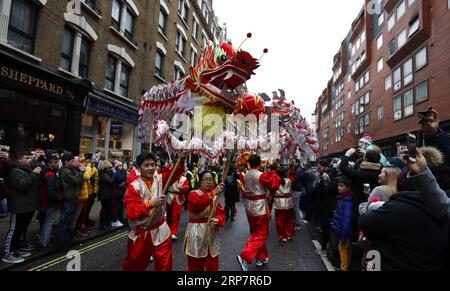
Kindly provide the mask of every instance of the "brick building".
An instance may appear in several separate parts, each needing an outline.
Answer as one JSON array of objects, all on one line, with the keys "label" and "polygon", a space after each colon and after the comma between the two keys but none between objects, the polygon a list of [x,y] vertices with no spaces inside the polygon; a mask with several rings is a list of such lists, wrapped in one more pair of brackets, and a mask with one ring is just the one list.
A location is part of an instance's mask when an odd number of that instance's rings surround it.
[{"label": "brick building", "polygon": [[406,142],[406,133],[411,132],[418,134],[417,113],[432,107],[439,110],[443,129],[450,133],[450,35],[450,1],[434,0],[379,0],[379,11],[372,1],[366,0],[366,4],[352,24],[351,29],[334,58],[333,75],[318,100],[316,107],[317,124],[322,156],[332,156],[341,154],[344,150],[355,146],[363,133],[371,134],[376,144],[380,146],[387,156],[396,155],[396,142]]},{"label": "brick building", "polygon": [[226,28],[219,25],[212,9],[212,0],[118,0],[106,1],[84,0],[65,1],[53,0],[0,0],[0,120],[0,144],[7,144],[16,150],[34,147],[68,149],[75,153],[99,152],[108,157],[121,157],[134,158],[141,148],[137,136],[137,111],[142,93],[158,83],[170,81],[188,73],[190,64],[194,64],[203,46],[209,41],[219,42],[226,39]]}]

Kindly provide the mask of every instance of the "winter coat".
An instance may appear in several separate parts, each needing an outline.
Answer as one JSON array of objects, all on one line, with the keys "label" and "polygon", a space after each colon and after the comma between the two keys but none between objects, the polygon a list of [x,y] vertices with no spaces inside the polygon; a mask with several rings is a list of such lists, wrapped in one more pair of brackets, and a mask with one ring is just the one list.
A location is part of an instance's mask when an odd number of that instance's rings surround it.
[{"label": "winter coat", "polygon": [[233,205],[238,202],[240,201],[240,194],[238,186],[237,181],[239,178],[239,173],[235,172],[229,175],[225,181],[225,205]]},{"label": "winter coat", "polygon": [[35,211],[39,209],[39,198],[38,189],[40,181],[40,175],[33,173],[30,168],[21,166],[15,166],[11,171],[9,175],[9,182],[11,186],[11,191],[8,197],[8,208],[10,212],[17,214],[21,214],[30,212]]},{"label": "winter coat", "polygon": [[49,208],[58,209],[63,198],[63,194],[62,183],[59,174],[56,170],[49,169],[44,175],[43,182],[45,191],[45,195],[43,201],[41,201],[41,208]]},{"label": "winter coat", "polygon": [[385,203],[382,207],[362,215],[359,220],[360,229],[364,232],[372,244],[372,249],[380,252],[381,258],[381,270],[386,271],[441,271],[444,267],[448,250],[448,224],[439,221],[426,205],[417,192],[400,192],[395,194],[391,197],[389,202]]},{"label": "winter coat", "polygon": [[342,242],[347,242],[351,239],[352,233],[352,207],[353,209],[352,197],[353,193],[352,192],[337,196],[337,203],[336,208],[334,212],[331,224],[331,228],[339,234],[339,240]]},{"label": "winter coat", "polygon": [[115,181],[114,174],[113,172],[107,172],[103,170],[101,170],[99,174],[100,179],[99,182],[99,195],[98,199],[101,200],[107,200],[112,199],[113,195],[113,189],[115,185]]},{"label": "winter coat", "polygon": [[89,196],[89,194],[92,194],[92,190],[93,188],[91,182],[91,180],[94,174],[94,170],[92,167],[88,166],[86,166],[83,178],[83,185],[82,183],[80,194],[78,199],[81,201],[87,200]]},{"label": "winter coat", "polygon": [[428,146],[433,146],[439,149],[440,152],[444,155],[445,159],[445,163],[450,166],[450,140],[446,133],[441,129],[439,129],[438,133],[432,137],[429,137],[425,136],[425,141]]},{"label": "winter coat", "polygon": [[78,172],[78,173],[73,169],[65,168],[65,167],[61,169],[60,174],[63,187],[63,200],[66,201],[73,201],[77,200],[80,194],[81,187],[83,183],[83,179],[84,173],[82,172]]},{"label": "winter coat", "polygon": [[114,176],[115,181],[115,185],[117,186],[118,195],[122,197],[124,196],[126,189],[126,184],[127,172],[123,170],[124,171],[117,171]]}]

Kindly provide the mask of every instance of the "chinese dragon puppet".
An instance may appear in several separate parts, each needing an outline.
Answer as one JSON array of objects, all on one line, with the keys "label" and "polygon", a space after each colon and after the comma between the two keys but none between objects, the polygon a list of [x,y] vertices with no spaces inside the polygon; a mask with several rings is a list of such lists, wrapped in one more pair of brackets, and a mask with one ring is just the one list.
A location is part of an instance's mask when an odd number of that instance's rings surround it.
[{"label": "chinese dragon puppet", "polygon": [[315,157],[318,152],[317,139],[300,114],[299,110],[285,100],[275,101],[273,105],[275,112],[281,115],[281,124],[282,130],[280,134],[271,133],[254,140],[239,136],[231,132],[224,132],[222,137],[212,144],[207,144],[200,138],[193,137],[183,142],[174,136],[169,126],[165,120],[176,114],[186,114],[192,116],[196,106],[202,107],[203,114],[214,113],[222,115],[229,114],[254,114],[258,116],[265,112],[266,103],[259,95],[237,92],[240,86],[244,85],[251,77],[259,66],[259,60],[255,59],[250,53],[240,49],[236,50],[229,43],[223,43],[217,46],[211,44],[204,49],[195,67],[191,67],[189,76],[181,78],[170,83],[156,86],[143,95],[139,110],[139,134],[142,142],[158,145],[166,144],[169,151],[174,153],[182,149],[191,153],[196,153],[215,160],[224,153],[226,149],[233,148],[234,143],[239,143],[239,148],[249,148],[254,149],[255,144],[263,145],[257,150],[264,150],[270,143],[274,145],[271,150],[279,157],[287,157],[294,154],[298,148],[309,158]]}]

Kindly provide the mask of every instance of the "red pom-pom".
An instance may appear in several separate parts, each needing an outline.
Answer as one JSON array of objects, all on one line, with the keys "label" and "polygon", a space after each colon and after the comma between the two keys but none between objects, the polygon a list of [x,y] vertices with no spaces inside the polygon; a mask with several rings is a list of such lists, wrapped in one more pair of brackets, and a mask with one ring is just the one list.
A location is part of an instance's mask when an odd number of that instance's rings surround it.
[{"label": "red pom-pom", "polygon": [[268,49],[266,47],[263,51],[264,53],[268,53]]},{"label": "red pom-pom", "polygon": [[248,38],[251,38],[252,37],[252,33],[249,32],[247,35]]}]

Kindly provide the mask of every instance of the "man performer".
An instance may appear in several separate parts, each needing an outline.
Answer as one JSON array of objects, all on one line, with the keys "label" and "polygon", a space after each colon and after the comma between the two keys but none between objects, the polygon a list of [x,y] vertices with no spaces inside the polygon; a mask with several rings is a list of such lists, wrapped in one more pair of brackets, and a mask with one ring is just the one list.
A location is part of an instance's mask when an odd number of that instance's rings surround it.
[{"label": "man performer", "polygon": [[256,258],[256,266],[261,267],[269,262],[268,253],[265,241],[268,237],[269,218],[270,214],[268,205],[267,196],[269,193],[278,190],[281,183],[280,177],[275,173],[271,171],[264,173],[260,172],[261,159],[258,155],[254,155],[249,159],[250,169],[245,175],[243,183],[245,188],[244,197],[244,205],[249,223],[250,229],[250,236],[247,241],[241,254],[237,256],[238,261],[243,271],[248,271],[248,264],[252,263],[254,258]]},{"label": "man performer", "polygon": [[[165,210],[167,196],[163,195],[163,189],[169,178],[171,171],[166,168],[160,175],[156,171],[156,164],[157,160],[155,155],[147,152],[137,157],[137,165],[141,174],[139,178],[132,182],[127,188],[123,201],[130,228],[130,232],[128,238],[128,254],[124,261],[122,266],[124,271],[145,271],[148,265],[151,254],[155,257],[155,271],[172,271],[172,244],[170,238],[170,229],[165,219]],[[184,171],[184,162],[175,174],[175,181],[178,180]]]},{"label": "man performer", "polygon": [[171,239],[174,241],[178,239],[178,227],[185,199],[188,193],[189,189],[189,182],[187,178],[182,175],[176,182],[171,185],[168,192],[167,207],[167,222],[170,228],[171,232]]},{"label": "man performer", "polygon": [[188,199],[189,223],[187,227],[183,249],[187,257],[187,266],[186,271],[193,272],[206,271],[211,272],[215,272],[219,270],[219,258],[220,250],[219,230],[225,223],[224,211],[220,203],[215,211],[209,225],[207,224],[210,213],[212,211],[214,198],[224,191],[224,184],[220,184],[214,189],[215,180],[211,172],[207,171],[200,175],[200,189],[190,192]]}]

